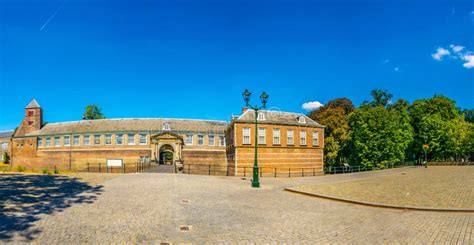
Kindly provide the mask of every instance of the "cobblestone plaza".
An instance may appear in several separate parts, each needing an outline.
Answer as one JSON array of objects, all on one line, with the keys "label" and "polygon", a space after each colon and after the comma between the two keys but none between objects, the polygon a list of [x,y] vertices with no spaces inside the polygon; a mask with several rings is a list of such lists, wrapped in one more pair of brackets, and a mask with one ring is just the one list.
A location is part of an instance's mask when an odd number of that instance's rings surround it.
[{"label": "cobblestone plaza", "polygon": [[[94,187],[81,186],[77,188],[72,186],[84,184],[64,182],[56,184],[77,190],[62,195],[54,192],[54,186],[37,184],[37,188],[46,189],[51,201],[47,200],[39,205],[32,203],[36,210],[7,208],[6,203],[14,203],[14,198],[2,202],[3,215],[0,222],[2,242],[72,243],[96,242],[101,243],[167,242],[172,243],[255,243],[259,244],[294,243],[310,244],[319,243],[445,243],[474,244],[474,213],[424,212],[377,208],[351,204],[312,197],[284,191],[286,187],[335,183],[416,171],[416,167],[343,175],[295,178],[264,178],[260,189],[250,188],[250,182],[237,177],[226,177],[166,174],[133,174],[117,175]],[[2,198],[6,197],[7,188],[3,185],[0,190]],[[12,175],[0,175],[4,183]],[[17,190],[10,190],[8,195],[19,195]],[[38,197],[44,194],[36,193]]]}]

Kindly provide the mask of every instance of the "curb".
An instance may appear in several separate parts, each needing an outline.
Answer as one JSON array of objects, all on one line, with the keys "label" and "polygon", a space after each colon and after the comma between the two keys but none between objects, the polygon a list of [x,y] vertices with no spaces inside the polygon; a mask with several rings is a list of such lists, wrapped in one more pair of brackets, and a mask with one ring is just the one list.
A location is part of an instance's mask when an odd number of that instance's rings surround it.
[{"label": "curb", "polygon": [[474,209],[464,208],[441,208],[427,207],[405,206],[391,205],[387,204],[375,203],[370,202],[358,201],[351,199],[347,199],[324,195],[307,192],[298,190],[291,188],[286,188],[283,190],[290,192],[304,195],[332,200],[342,202],[360,205],[373,207],[393,209],[404,210],[422,211],[433,212],[451,212],[470,213],[474,213]]}]

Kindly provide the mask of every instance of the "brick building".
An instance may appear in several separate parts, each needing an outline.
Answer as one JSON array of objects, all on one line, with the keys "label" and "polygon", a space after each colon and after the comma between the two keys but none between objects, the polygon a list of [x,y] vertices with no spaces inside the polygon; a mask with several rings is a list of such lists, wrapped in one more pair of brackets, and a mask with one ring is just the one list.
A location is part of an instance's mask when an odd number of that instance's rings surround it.
[{"label": "brick building", "polygon": [[[303,114],[262,110],[258,112],[257,120],[258,122],[258,157],[260,170],[264,173],[288,173],[288,171],[314,173],[314,171],[320,174],[323,170],[324,127]],[[227,154],[228,161],[236,174],[242,174],[243,171],[249,171],[253,165],[254,161],[255,133],[255,111],[244,109],[243,114],[233,119],[228,126],[226,134],[228,139]]]},{"label": "brick building", "polygon": [[[54,123],[43,123],[43,110],[34,99],[26,107],[23,121],[13,134],[9,148],[13,166],[25,166],[30,168],[55,167],[62,169],[72,169],[81,170],[92,164],[107,164],[113,160],[120,160],[121,164],[135,165],[142,159],[150,159],[153,164],[174,165],[178,171],[207,172],[208,166],[212,166],[212,174],[224,174],[232,175],[241,173],[241,167],[251,166],[253,162],[253,146],[254,118],[250,110],[235,118],[229,123],[225,121],[157,118],[127,119],[104,119]],[[261,166],[268,167],[316,168],[318,172],[322,172],[323,127],[303,114],[263,111],[259,115],[259,149]],[[277,130],[279,134],[277,142]]]}]

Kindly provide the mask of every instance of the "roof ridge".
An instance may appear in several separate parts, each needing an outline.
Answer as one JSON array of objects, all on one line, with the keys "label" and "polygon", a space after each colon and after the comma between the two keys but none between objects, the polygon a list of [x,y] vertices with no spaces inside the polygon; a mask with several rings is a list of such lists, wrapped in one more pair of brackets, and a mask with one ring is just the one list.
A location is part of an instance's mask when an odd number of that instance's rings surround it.
[{"label": "roof ridge", "polygon": [[67,121],[65,122],[59,122],[47,123],[47,125],[56,125],[61,124],[78,123],[85,122],[100,121],[111,121],[130,120],[174,120],[191,121],[195,121],[214,122],[227,123],[227,121],[222,120],[202,119],[188,119],[170,118],[108,118],[104,119],[84,120]]}]

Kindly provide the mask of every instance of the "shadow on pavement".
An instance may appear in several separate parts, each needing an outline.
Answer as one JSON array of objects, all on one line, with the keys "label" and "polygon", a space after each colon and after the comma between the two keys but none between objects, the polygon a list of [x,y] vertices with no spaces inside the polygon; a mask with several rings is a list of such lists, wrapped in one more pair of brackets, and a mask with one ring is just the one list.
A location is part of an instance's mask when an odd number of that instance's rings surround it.
[{"label": "shadow on pavement", "polygon": [[102,191],[102,186],[94,186],[78,181],[77,178],[71,178],[64,176],[32,175],[10,174],[0,174],[0,243],[11,241],[13,237],[17,234],[27,242],[32,240],[42,231],[37,229],[32,228],[34,222],[40,220],[40,215],[51,214],[61,211],[75,204],[88,203],[92,203]]}]

